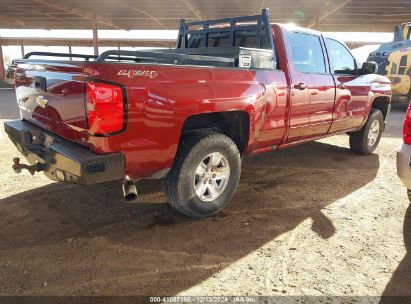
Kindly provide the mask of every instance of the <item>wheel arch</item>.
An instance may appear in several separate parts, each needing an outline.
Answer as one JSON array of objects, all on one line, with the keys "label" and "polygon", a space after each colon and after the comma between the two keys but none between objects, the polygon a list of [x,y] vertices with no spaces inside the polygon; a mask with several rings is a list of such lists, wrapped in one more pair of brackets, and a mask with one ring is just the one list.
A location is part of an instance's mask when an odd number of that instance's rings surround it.
[{"label": "wheel arch", "polygon": [[181,141],[181,138],[190,132],[203,129],[214,129],[232,139],[236,144],[241,154],[243,154],[246,150],[249,139],[250,129],[250,117],[247,111],[235,110],[237,111],[216,112],[196,114],[186,118],[183,124],[180,136],[179,145]]},{"label": "wheel arch", "polygon": [[388,115],[390,107],[390,101],[391,101],[390,97],[386,96],[377,96],[373,101],[371,107],[373,109],[377,109],[381,111],[383,115],[384,120],[385,122]]}]

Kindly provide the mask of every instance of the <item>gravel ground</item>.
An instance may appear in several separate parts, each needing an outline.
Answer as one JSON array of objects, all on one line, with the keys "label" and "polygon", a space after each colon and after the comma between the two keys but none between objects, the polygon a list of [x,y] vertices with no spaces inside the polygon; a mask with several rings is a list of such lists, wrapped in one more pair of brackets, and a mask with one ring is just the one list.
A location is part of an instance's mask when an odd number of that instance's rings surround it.
[{"label": "gravel ground", "polygon": [[[0,295],[331,295],[377,296],[386,295],[411,295],[411,211],[405,188],[397,177],[395,165],[396,149],[400,143],[404,107],[397,107],[392,110],[386,132],[376,153],[370,156],[356,156],[348,150],[348,137],[341,135],[282,151],[250,157],[245,160],[240,185],[230,206],[222,214],[203,220],[190,220],[176,213],[169,207],[163,194],[161,181],[148,181],[139,183],[141,198],[137,204],[122,203],[119,183],[109,183],[88,187],[51,182],[40,173],[32,177],[26,172],[16,176],[11,169],[11,158],[19,154],[10,142],[0,136]],[[14,104],[12,91],[0,91],[0,116],[2,120],[15,118],[18,112]]]}]

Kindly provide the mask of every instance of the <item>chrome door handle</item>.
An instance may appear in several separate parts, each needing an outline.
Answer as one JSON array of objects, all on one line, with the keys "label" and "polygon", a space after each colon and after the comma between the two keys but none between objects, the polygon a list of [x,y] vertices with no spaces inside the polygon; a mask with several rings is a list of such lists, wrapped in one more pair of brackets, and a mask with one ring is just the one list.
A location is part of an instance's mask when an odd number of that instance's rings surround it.
[{"label": "chrome door handle", "polygon": [[294,87],[294,88],[299,90],[303,90],[307,88],[307,85],[303,83],[297,83],[299,84],[295,84]]}]

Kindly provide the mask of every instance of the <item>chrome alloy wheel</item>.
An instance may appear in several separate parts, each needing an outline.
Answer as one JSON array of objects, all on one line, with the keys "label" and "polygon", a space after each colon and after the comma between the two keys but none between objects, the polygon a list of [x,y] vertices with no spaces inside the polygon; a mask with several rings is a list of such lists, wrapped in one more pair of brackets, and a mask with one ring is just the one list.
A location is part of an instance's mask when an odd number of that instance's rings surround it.
[{"label": "chrome alloy wheel", "polygon": [[230,167],[228,161],[224,155],[218,152],[208,154],[205,158],[204,157],[197,167],[195,173],[193,184],[196,195],[201,201],[206,202],[210,202],[216,199],[222,194],[226,187],[228,183],[230,175]]},{"label": "chrome alloy wheel", "polygon": [[368,145],[371,147],[375,145],[377,141],[379,135],[380,129],[380,124],[378,120],[375,120],[371,125],[368,135]]}]

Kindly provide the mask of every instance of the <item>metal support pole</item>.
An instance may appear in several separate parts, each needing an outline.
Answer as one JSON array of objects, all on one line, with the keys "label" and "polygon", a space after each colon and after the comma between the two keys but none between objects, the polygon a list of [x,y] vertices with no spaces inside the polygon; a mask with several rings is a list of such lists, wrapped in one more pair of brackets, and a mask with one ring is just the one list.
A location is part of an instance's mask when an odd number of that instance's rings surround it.
[{"label": "metal support pole", "polygon": [[0,37],[0,80],[4,79],[5,77],[4,61],[3,56],[2,41]]},{"label": "metal support pole", "polygon": [[25,54],[25,51],[24,46],[25,45],[21,44],[21,57],[23,58]]},{"label": "metal support pole", "polygon": [[93,41],[94,55],[98,56],[97,55],[99,54],[98,45],[98,36],[97,23],[97,19],[95,14],[93,14],[92,23],[93,37]]},{"label": "metal support pole", "polygon": [[[70,41],[69,43],[69,46],[68,47],[70,56],[72,54],[72,46]],[[71,56],[69,58],[71,62],[72,58],[72,57]]]}]

